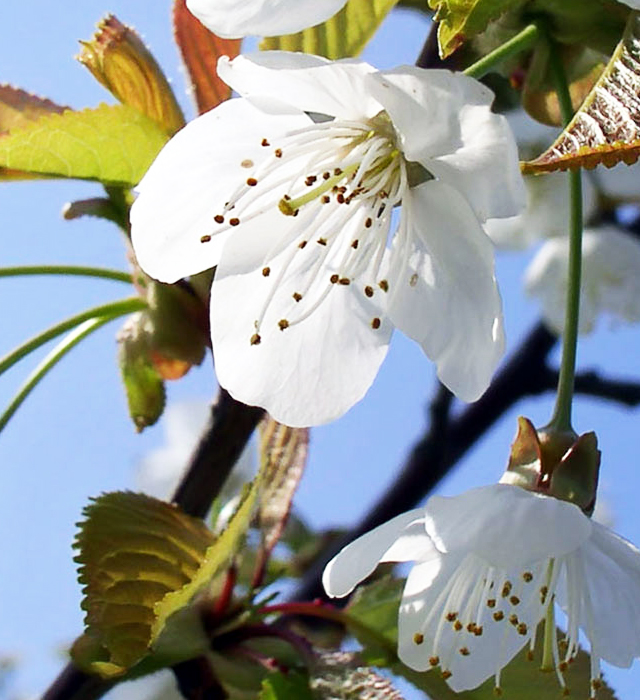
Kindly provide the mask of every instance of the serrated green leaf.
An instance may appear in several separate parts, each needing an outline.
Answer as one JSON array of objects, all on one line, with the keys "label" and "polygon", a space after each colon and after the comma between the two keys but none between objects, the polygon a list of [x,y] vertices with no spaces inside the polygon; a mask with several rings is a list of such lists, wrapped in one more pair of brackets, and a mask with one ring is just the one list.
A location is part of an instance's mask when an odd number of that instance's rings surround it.
[{"label": "serrated green leaf", "polygon": [[0,168],[28,173],[37,176],[71,178],[99,181],[108,185],[131,187],[138,183],[168,138],[158,124],[134,109],[124,105],[103,105],[96,108],[43,115],[35,121],[15,129],[0,139]]},{"label": "serrated green leaf", "polygon": [[611,167],[621,161],[631,164],[637,161],[640,154],[640,109],[637,96],[640,91],[640,13],[632,11],[623,37],[605,70],[570,123],[547,151],[533,161],[526,163],[523,168],[525,173],[540,173],[579,167],[592,168],[600,164]]},{"label": "serrated green leaf", "polygon": [[433,20],[438,21],[438,40],[441,58],[445,58],[450,55],[467,40],[483,32],[491,21],[495,20],[507,11],[512,10],[524,4],[524,0],[429,0],[429,6],[437,12]]},{"label": "serrated green leaf", "polygon": [[324,23],[295,34],[269,38],[262,41],[260,46],[261,50],[280,50],[304,52],[319,55],[331,59],[339,59],[358,55],[375,32],[385,17],[398,0],[349,0],[342,10]]},{"label": "serrated green leaf", "polygon": [[297,700],[313,700],[314,696],[309,687],[309,681],[308,677],[298,672],[290,672],[286,674],[279,672],[270,675],[263,680],[262,687],[257,700],[291,700],[295,698]]},{"label": "serrated green leaf", "polygon": [[147,654],[152,636],[152,627],[156,619],[155,605],[170,592],[181,588],[195,578],[213,540],[213,535],[202,522],[183,513],[174,506],[142,494],[116,492],[101,496],[86,508],[74,546],[79,552],[75,560],[79,565],[79,581],[83,586],[86,634],[74,647],[73,656],[80,664],[106,676],[121,674]]},{"label": "serrated green leaf", "polygon": [[346,609],[350,618],[357,620],[380,633],[395,644],[397,637],[397,630],[398,610],[405,581],[387,575],[371,583],[360,586],[352,597]]}]

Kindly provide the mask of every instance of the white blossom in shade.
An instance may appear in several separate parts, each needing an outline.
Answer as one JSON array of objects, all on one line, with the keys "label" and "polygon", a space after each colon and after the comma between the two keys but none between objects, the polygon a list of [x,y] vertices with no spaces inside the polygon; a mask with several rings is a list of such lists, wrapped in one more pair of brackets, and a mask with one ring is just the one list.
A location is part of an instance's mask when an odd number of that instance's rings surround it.
[{"label": "white blossom in shade", "polygon": [[187,7],[205,26],[217,35],[224,38],[241,38],[247,36],[275,36],[297,32],[308,27],[314,26],[328,19],[341,9],[347,0],[187,0]]},{"label": "white blossom in shade", "polygon": [[476,400],[486,388],[503,351],[502,310],[494,274],[493,247],[481,225],[487,218],[517,214],[525,201],[515,144],[504,118],[491,112],[492,93],[478,82],[460,74],[406,67],[380,72],[361,61],[330,62],[311,55],[265,52],[219,62],[219,74],[241,97],[226,102],[186,126],[165,147],[140,184],[131,215],[133,245],[142,269],[166,283],[217,265],[211,296],[212,342],[218,380],[237,400],[266,408],[276,420],[295,427],[323,423],[341,415],[366,393],[384,358],[394,326],[416,341],[436,364],[440,379],[463,400]]},{"label": "white blossom in shade", "polygon": [[[579,331],[585,333],[592,331],[599,315],[608,314],[613,320],[631,323],[640,321],[640,240],[615,226],[603,226],[596,229],[586,229],[583,234],[583,261],[580,306]],[[528,267],[525,277],[525,288],[528,294],[540,299],[544,321],[556,332],[561,333],[564,326],[564,312],[568,281],[569,238],[565,237],[547,240]]]},{"label": "white blossom in shade", "polygon": [[525,645],[536,646],[536,629],[556,601],[567,615],[567,632],[559,645],[554,634],[548,643],[560,685],[565,686],[563,671],[577,652],[580,629],[589,640],[591,652],[591,698],[600,685],[600,660],[625,668],[640,654],[640,552],[632,544],[585,516],[576,505],[507,484],[499,484],[474,489],[454,498],[433,496],[424,507],[401,515],[360,537],[342,550],[325,568],[322,582],[329,596],[345,596],[381,562],[415,562],[406,582],[400,606],[398,625],[398,655],[405,665],[421,672],[437,667],[455,693],[474,688],[493,676],[498,689],[502,670]]}]

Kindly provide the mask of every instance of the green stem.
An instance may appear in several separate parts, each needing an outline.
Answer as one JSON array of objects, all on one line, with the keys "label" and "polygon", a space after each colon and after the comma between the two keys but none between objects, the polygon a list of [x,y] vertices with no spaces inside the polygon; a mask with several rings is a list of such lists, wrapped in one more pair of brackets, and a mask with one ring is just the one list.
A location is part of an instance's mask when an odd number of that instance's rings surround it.
[{"label": "green stem", "polygon": [[33,265],[29,266],[16,266],[0,268],[0,278],[5,277],[35,275],[62,275],[92,277],[107,279],[128,283],[132,283],[132,276],[128,273],[115,270],[85,266],[63,265]]},{"label": "green stem", "polygon": [[146,302],[138,297],[133,297],[119,301],[110,303],[93,308],[69,318],[50,328],[27,341],[0,360],[0,375],[24,357],[50,340],[76,327],[85,321],[98,317],[106,316],[113,317],[120,316],[142,310],[147,306]]},{"label": "green stem", "polygon": [[464,74],[474,78],[479,79],[487,74],[495,67],[514,55],[530,48],[536,43],[539,38],[541,33],[539,27],[535,24],[530,24],[509,40],[464,70]]},{"label": "green stem", "polygon": [[91,319],[84,322],[72,331],[58,344],[47,355],[35,368],[25,381],[0,417],[0,433],[23,402],[44,376],[74,347],[83,339],[105,324],[115,319],[119,315],[111,315]]},{"label": "green stem", "polygon": [[[552,418],[547,427],[560,431],[572,431],[572,405],[574,388],[579,322],[579,311],[582,263],[582,234],[583,222],[581,172],[579,168],[568,173],[570,188],[570,217],[568,279],[562,352],[562,358],[559,376],[556,401]],[[554,81],[564,126],[568,125],[573,117],[573,110],[569,88],[564,66],[554,41],[547,35],[549,50],[550,67]]]}]

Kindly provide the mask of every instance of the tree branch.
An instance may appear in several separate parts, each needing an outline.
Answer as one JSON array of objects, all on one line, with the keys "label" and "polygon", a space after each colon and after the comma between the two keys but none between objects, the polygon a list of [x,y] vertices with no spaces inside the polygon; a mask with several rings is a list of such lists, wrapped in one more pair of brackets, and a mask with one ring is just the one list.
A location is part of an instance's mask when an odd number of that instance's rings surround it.
[{"label": "tree branch", "polygon": [[[575,392],[589,397],[600,398],[616,402],[629,407],[635,407],[640,405],[640,383],[628,380],[622,380],[604,377],[593,370],[576,373],[575,380]],[[558,379],[558,370],[547,368],[544,380],[545,384],[540,387],[540,393],[546,390],[555,389]]]}]

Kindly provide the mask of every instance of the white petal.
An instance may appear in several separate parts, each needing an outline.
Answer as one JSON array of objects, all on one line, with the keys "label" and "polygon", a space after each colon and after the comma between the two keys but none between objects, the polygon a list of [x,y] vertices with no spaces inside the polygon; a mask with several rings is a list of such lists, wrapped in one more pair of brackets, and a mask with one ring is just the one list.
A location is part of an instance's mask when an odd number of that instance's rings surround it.
[{"label": "white petal", "polygon": [[218,63],[218,74],[231,87],[241,95],[253,100],[266,96],[276,96],[279,100],[300,110],[346,119],[363,119],[374,116],[383,108],[370,94],[363,78],[376,70],[364,61],[347,61],[331,62],[313,55],[280,51],[265,51],[237,56],[232,61],[223,56]]},{"label": "white petal", "polygon": [[444,552],[471,551],[488,563],[505,570],[520,569],[531,563],[560,557],[580,547],[590,536],[593,524],[575,505],[554,498],[538,495],[508,484],[497,484],[470,490],[456,497],[431,496],[426,506],[426,530],[438,548]]},{"label": "white petal", "polygon": [[390,317],[397,327],[421,345],[426,353],[437,365],[439,378],[460,398],[467,401],[476,400],[485,391],[504,350],[501,302],[493,271],[493,246],[468,205],[458,191],[441,182],[431,181],[409,191],[404,200],[401,225],[394,241],[390,278],[394,286],[391,290]]},{"label": "white petal", "polygon": [[431,172],[461,191],[481,221],[491,218],[517,215],[525,205],[525,194],[515,141],[505,117],[491,112],[492,92],[477,81],[466,76],[445,71],[430,71],[409,67],[402,67],[392,71],[382,72],[369,78],[374,94],[387,111],[400,135],[405,156],[408,160],[419,162]]},{"label": "white petal", "polygon": [[[269,262],[269,276],[265,277],[261,269],[237,274],[235,262],[264,237],[265,232],[255,228],[249,234],[232,238],[226,246],[212,287],[211,308],[211,324],[214,358],[218,380],[235,398],[248,404],[262,406],[277,420],[290,426],[307,426],[327,422],[341,415],[362,397],[370,386],[387,351],[392,329],[381,306],[385,297],[381,292],[368,300],[359,279],[346,286],[328,282],[334,269],[326,260],[319,272],[313,269],[322,248],[312,236],[303,251],[295,243]],[[328,287],[328,293],[314,311],[299,322],[295,321],[322,296]],[[261,339],[260,344],[251,344],[250,340],[257,330]],[[296,293],[302,293],[304,297],[300,304],[293,300]],[[282,319],[290,323],[288,328],[280,330],[279,323]],[[259,330],[254,325],[263,315]],[[310,279],[314,280],[310,289],[306,291]]]},{"label": "white petal", "polygon": [[[589,597],[592,605],[593,625],[590,642],[599,657],[619,667],[629,667],[634,659],[640,656],[640,552],[634,545],[597,523],[593,523],[592,537],[580,548],[583,557],[585,578],[583,585],[588,587]],[[580,627],[590,636],[589,622],[584,612]],[[560,600],[565,609],[568,601],[565,593]]]},{"label": "white petal", "polygon": [[343,548],[327,565],[323,574],[323,586],[330,597],[342,597],[351,592],[357,584],[371,574],[379,563],[385,561],[405,561],[423,558],[435,552],[424,531],[423,509],[419,508],[400,515],[370,531]]},{"label": "white petal", "polygon": [[[285,132],[309,124],[309,119],[303,113],[265,114],[246,101],[233,99],[225,102],[218,107],[188,124],[164,147],[137,188],[138,196],[131,210],[132,240],[135,253],[142,268],[154,278],[171,283],[181,278],[216,266],[223,246],[233,229],[215,236],[214,216],[219,214],[232,193],[252,175],[254,169],[250,163],[257,165],[272,154],[270,150],[261,146],[263,137],[274,141]],[[260,225],[267,229],[284,218],[275,205],[271,214],[273,221],[263,219]],[[201,236],[213,235],[208,243],[201,243]]]},{"label": "white petal", "polygon": [[296,32],[323,22],[334,14],[345,4],[344,0],[187,0],[188,9],[206,26],[217,35],[224,38],[240,38],[251,35],[262,36],[274,36]]}]

